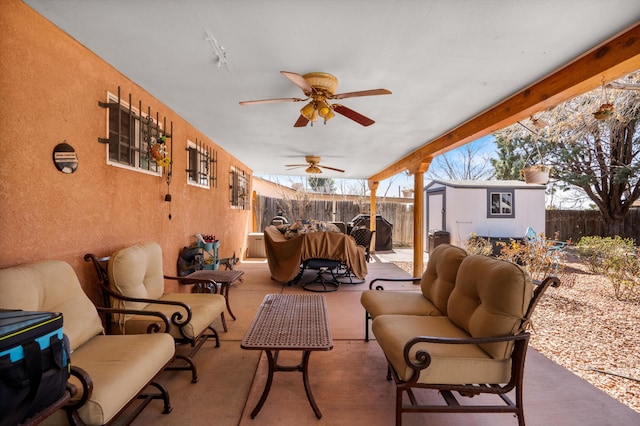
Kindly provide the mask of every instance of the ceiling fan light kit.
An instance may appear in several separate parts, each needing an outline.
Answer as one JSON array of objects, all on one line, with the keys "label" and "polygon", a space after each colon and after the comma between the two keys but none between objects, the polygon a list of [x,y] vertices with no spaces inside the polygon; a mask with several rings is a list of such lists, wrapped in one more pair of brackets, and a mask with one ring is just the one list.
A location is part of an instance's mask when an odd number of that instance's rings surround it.
[{"label": "ceiling fan light kit", "polygon": [[336,112],[364,126],[372,125],[374,121],[342,105],[330,104],[329,100],[378,95],[391,94],[388,89],[377,89],[354,92],[335,94],[338,84],[337,78],[331,74],[320,72],[314,72],[301,75],[293,72],[281,71],[281,74],[299,87],[305,95],[306,99],[294,98],[283,98],[247,101],[241,101],[239,105],[245,105],[282,102],[295,102],[312,100],[300,110],[300,116],[293,127],[305,127],[309,122],[313,123],[320,117],[324,119],[324,123],[333,118]]},{"label": "ceiling fan light kit", "polygon": [[301,167],[306,167],[305,172],[309,174],[317,174],[322,173],[322,168],[342,173],[344,173],[344,170],[324,165],[319,164],[321,160],[321,157],[316,155],[306,155],[305,158],[306,164],[294,164],[284,165],[290,169]]}]

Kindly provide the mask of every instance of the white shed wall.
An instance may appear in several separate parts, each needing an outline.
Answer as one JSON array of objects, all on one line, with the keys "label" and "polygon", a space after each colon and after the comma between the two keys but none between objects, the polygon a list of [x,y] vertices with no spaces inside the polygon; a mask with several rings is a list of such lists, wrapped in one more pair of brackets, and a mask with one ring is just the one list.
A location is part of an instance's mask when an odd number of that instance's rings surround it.
[{"label": "white shed wall", "polygon": [[469,236],[474,233],[480,236],[501,237],[522,237],[529,225],[538,232],[544,232],[545,226],[545,193],[544,188],[535,187],[531,189],[527,188],[514,188],[514,202],[515,218],[487,218],[487,187],[453,187],[436,183],[428,190],[445,187],[445,211],[446,230],[450,233],[451,243],[464,247]]}]

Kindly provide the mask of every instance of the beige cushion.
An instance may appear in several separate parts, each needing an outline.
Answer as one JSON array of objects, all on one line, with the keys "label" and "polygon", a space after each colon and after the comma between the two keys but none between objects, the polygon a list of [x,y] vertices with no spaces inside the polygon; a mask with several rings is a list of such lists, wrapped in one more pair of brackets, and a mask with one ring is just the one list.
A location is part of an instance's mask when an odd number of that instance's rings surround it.
[{"label": "beige cushion", "polygon": [[468,253],[463,249],[459,247],[446,244],[441,244],[434,249],[429,257],[427,268],[423,274],[421,281],[421,290],[425,298],[429,300],[439,311],[446,315],[448,299],[455,285],[458,269],[461,263]]},{"label": "beige cushion", "polygon": [[[171,326],[170,334],[176,338],[181,338],[186,337],[193,340],[203,333],[210,324],[223,313],[226,307],[224,297],[218,294],[214,294],[198,293],[194,294],[186,293],[167,293],[158,300],[178,301],[186,304],[192,309],[192,317],[188,324],[182,329],[186,336],[182,335],[179,328],[175,326]],[[153,321],[153,317],[138,315],[134,315],[128,317],[124,325],[124,329],[120,328],[121,331],[127,334],[145,333],[148,326]],[[175,306],[169,305],[150,304],[146,308],[146,310],[163,312],[170,319],[172,314],[177,311]],[[180,311],[184,313],[182,318],[186,319],[186,312],[182,308],[176,308]]]},{"label": "beige cushion", "polygon": [[[171,334],[176,338],[184,338],[195,339],[219,316],[224,312],[226,306],[224,297],[219,294],[164,293],[164,281],[161,246],[154,242],[147,242],[138,244],[119,250],[110,257],[108,268],[110,287],[119,294],[130,297],[175,301],[183,302],[191,308],[192,317],[188,324],[182,329],[184,337],[178,327],[172,325]],[[129,334],[145,333],[151,323],[157,322],[155,318],[147,316],[126,314],[113,317],[120,331]],[[113,307],[163,312],[170,320],[174,312],[180,312],[184,318],[180,321],[185,321],[188,313],[182,308],[171,305],[151,304],[139,302],[131,302],[112,299]]]},{"label": "beige cushion", "polygon": [[72,352],[93,337],[103,332],[101,320],[94,305],[84,292],[72,267],[66,262],[55,260],[48,260],[31,263],[0,270],[0,308],[7,309],[20,309],[28,311],[38,311],[59,312],[63,314],[63,325],[65,334],[69,337]]},{"label": "beige cushion", "polygon": [[[175,353],[174,339],[167,333],[159,333],[133,336],[113,335],[102,335],[96,336],[73,353],[71,357],[71,363],[80,367],[88,373],[93,382],[93,391],[86,403],[78,409],[78,414],[83,422],[88,425],[103,425],[112,420],[117,413],[137,395],[148,382],[152,380],[173,357]],[[42,423],[46,426],[69,425],[64,410],[59,410]],[[75,377],[71,375],[70,382],[76,384],[79,392],[83,391],[81,385]],[[73,398],[81,398],[80,393]]]},{"label": "beige cushion", "polygon": [[[533,285],[530,277],[522,268],[510,262],[486,256],[474,255],[465,258],[459,268],[456,284],[449,298],[448,307],[448,315],[452,322],[473,337],[488,337],[506,335],[514,335],[522,330],[524,319],[528,306],[533,295]],[[483,349],[496,359],[510,357],[512,344],[504,343],[483,345]]]},{"label": "beige cushion", "polygon": [[435,248],[429,258],[426,270],[421,279],[421,292],[413,291],[391,291],[367,290],[362,292],[360,301],[362,305],[372,318],[382,315],[396,314],[407,315],[441,315],[446,314],[446,310],[448,298],[455,284],[458,267],[467,254],[464,249],[446,244],[442,244]]},{"label": "beige cushion", "polygon": [[[507,383],[510,376],[510,359],[494,359],[490,356],[477,345],[449,345],[430,343],[421,343],[414,346],[410,354],[411,359],[416,360],[415,354],[418,349],[427,350],[431,356],[431,365],[420,372],[419,382],[432,384],[499,383]],[[394,369],[403,380],[409,380],[413,372],[406,364],[403,353],[405,344],[412,338],[425,335],[439,337],[445,337],[466,338],[470,336],[454,324],[445,316],[382,315],[374,319],[372,329],[377,341]]]},{"label": "beige cushion", "polygon": [[366,290],[362,292],[360,300],[362,305],[373,319],[381,315],[389,315],[393,314],[404,315],[443,315],[430,301],[425,298],[421,292],[417,291]]}]

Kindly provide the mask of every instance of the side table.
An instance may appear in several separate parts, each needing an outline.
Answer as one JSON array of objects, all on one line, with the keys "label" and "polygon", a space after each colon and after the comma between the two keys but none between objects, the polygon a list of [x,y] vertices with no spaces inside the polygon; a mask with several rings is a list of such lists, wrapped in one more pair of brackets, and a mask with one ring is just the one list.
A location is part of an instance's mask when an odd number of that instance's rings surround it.
[{"label": "side table", "polygon": [[[237,270],[198,270],[184,277],[190,279],[196,279],[206,281],[212,281],[220,285],[220,294],[225,297],[226,305],[228,311],[233,320],[236,320],[236,316],[232,313],[229,302],[229,289],[232,283],[240,279],[245,272]],[[216,284],[212,283],[197,283],[193,291],[202,293],[210,292],[210,286]]]}]

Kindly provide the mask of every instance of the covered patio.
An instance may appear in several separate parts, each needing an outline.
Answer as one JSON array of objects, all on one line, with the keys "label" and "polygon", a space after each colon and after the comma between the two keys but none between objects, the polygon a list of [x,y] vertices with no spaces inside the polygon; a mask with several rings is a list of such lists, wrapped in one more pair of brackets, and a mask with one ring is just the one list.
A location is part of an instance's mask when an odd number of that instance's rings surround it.
[{"label": "covered patio", "polygon": [[[313,353],[310,359],[310,384],[323,417],[318,421],[307,401],[300,374],[275,374],[270,394],[259,414],[252,420],[249,414],[259,399],[266,379],[266,355],[258,356],[258,351],[248,351],[240,349],[240,343],[265,295],[271,293],[296,294],[305,293],[300,286],[286,286],[270,279],[267,262],[255,261],[237,265],[245,273],[243,281],[231,290],[231,303],[238,321],[228,321],[229,331],[221,334],[221,347],[205,346],[196,357],[199,367],[200,383],[192,384],[179,372],[164,372],[161,378],[171,392],[174,409],[170,415],[161,415],[161,407],[150,407],[135,420],[138,425],[210,424],[223,425],[274,425],[278,424],[313,425],[319,424],[336,425],[388,425],[394,422],[395,385],[386,380],[386,360],[375,340],[364,342],[364,312],[359,301],[361,292],[368,288],[368,282],[375,277],[400,277],[409,275],[393,264],[385,262],[370,263],[366,284],[342,285],[337,292],[325,294],[334,342],[333,351]],[[640,415],[577,376],[549,360],[530,347],[525,368],[525,420],[529,425],[616,425],[640,423]],[[518,422],[509,414],[405,414],[402,422],[407,425],[513,425]],[[425,391],[417,395],[424,401],[440,402],[440,397],[434,392]],[[299,363],[299,353],[291,352],[282,356],[283,362]],[[415,286],[397,284],[397,290],[416,291]],[[473,398],[480,404],[483,399]]]}]

